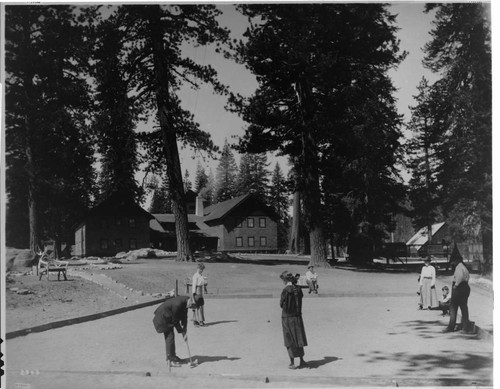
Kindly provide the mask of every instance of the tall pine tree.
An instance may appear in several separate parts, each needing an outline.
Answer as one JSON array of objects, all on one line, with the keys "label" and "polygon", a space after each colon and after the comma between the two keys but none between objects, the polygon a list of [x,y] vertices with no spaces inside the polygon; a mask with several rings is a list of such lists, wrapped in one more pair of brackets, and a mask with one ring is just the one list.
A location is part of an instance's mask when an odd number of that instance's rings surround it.
[{"label": "tall pine tree", "polygon": [[251,192],[261,197],[265,201],[267,201],[269,188],[268,185],[269,177],[267,157],[265,153],[255,154],[245,153],[241,155],[240,162],[239,173],[237,183],[237,190],[236,188],[237,195],[242,195]]},{"label": "tall pine tree", "polygon": [[232,150],[226,138],[216,171],[216,184],[215,189],[214,202],[221,202],[229,199],[235,196],[237,192],[236,187],[238,174],[238,170]]},{"label": "tall pine tree", "polygon": [[287,182],[278,162],[277,162],[273,171],[271,180],[271,184],[269,192],[269,205],[275,210],[279,217],[278,226],[278,249],[281,251],[287,250],[288,246],[288,227],[290,218],[288,213],[290,203],[289,198],[289,194]]},{"label": "tall pine tree", "polygon": [[207,187],[208,179],[208,177],[205,170],[201,164],[198,160],[197,164],[195,180],[195,192],[199,194],[203,189]]},{"label": "tall pine tree", "polygon": [[150,162],[160,169],[162,165],[166,166],[173,210],[176,222],[177,252],[177,260],[193,260],[192,253],[189,242],[187,212],[178,147],[178,141],[188,144],[198,149],[211,150],[215,149],[208,133],[201,130],[190,112],[182,109],[178,93],[181,85],[189,84],[195,88],[199,88],[201,83],[211,84],[217,93],[226,93],[226,88],[218,81],[216,72],[211,66],[199,64],[187,57],[181,48],[185,44],[205,45],[212,44],[218,46],[228,39],[228,31],[220,27],[216,18],[220,13],[214,5],[144,4],[146,5],[124,5],[117,7],[115,25],[127,33],[122,43],[127,50],[124,57],[130,76],[132,90],[136,96],[135,103],[150,111],[155,112],[158,126],[154,131],[141,134],[141,138],[151,157]]},{"label": "tall pine tree", "polygon": [[408,127],[412,131],[413,135],[408,144],[408,166],[411,170],[412,176],[409,182],[410,190],[409,196],[414,214],[414,224],[418,229],[426,225],[429,241],[432,245],[432,225],[436,222],[441,220],[440,189],[437,179],[439,172],[439,164],[436,151],[441,140],[435,120],[434,107],[432,103],[432,96],[433,90],[425,78],[420,83],[418,87],[419,94],[415,98],[417,105],[411,108],[412,112],[412,117]]},{"label": "tall pine tree", "polygon": [[[368,135],[370,139],[377,139],[376,131],[369,132],[376,125],[377,131],[386,132],[392,147],[397,136],[399,121],[391,94],[394,89],[386,72],[397,64],[404,58],[404,53],[400,54],[396,34],[395,19],[382,4],[252,4],[239,6],[242,12],[254,21],[246,34],[247,41],[237,46],[238,57],[257,77],[260,87],[250,99],[234,99],[234,109],[241,112],[244,120],[251,123],[240,145],[243,151],[258,152],[277,150],[291,157],[297,174],[297,190],[300,194],[305,212],[304,216],[311,243],[311,263],[327,267],[320,174],[331,157],[330,151],[336,150],[334,146],[340,139]],[[354,123],[364,127],[358,134],[350,134]],[[360,166],[360,170],[370,166],[367,158]],[[371,103],[369,120],[363,115]],[[363,185],[369,190],[370,181],[366,178]],[[323,151],[330,146],[328,159]]]},{"label": "tall pine tree", "polygon": [[153,192],[149,209],[149,212],[153,214],[172,214],[172,210],[170,193],[169,189],[168,180],[165,173],[160,181],[156,176],[150,184],[150,188],[149,189]]},{"label": "tall pine tree", "polygon": [[425,45],[425,53],[424,64],[441,78],[432,86],[435,91],[429,104],[434,106],[434,120],[436,131],[441,137],[441,146],[436,151],[439,162],[437,182],[443,188],[440,199],[443,206],[443,210],[449,221],[458,226],[467,238],[482,244],[484,270],[491,269],[492,252],[492,74],[491,51],[491,3],[468,3],[430,4],[426,6],[426,11],[435,10],[434,28],[431,32],[432,40]]},{"label": "tall pine tree", "polygon": [[[94,174],[92,168],[93,159],[92,140],[89,136],[88,121],[91,112],[87,80],[89,50],[85,37],[88,33],[85,21],[94,18],[91,10],[77,12],[74,7],[66,5],[7,5],[5,9],[6,30],[5,35],[5,63],[6,161],[7,165],[6,184],[8,200],[7,231],[20,222],[29,221],[29,248],[34,252],[41,246],[43,240],[50,239],[54,241],[57,256],[60,250],[60,243],[70,236],[72,226],[89,206],[93,193]],[[26,231],[28,228],[16,227],[12,231]],[[16,245],[24,243],[13,238]],[[12,236],[7,232],[7,240]]]},{"label": "tall pine tree", "polygon": [[97,147],[101,156],[100,197],[104,199],[116,191],[129,196],[138,201],[141,197],[142,191],[135,179],[135,174],[139,167],[137,144],[134,131],[139,113],[140,106],[135,105],[133,97],[128,95],[131,88],[127,69],[128,65],[123,61],[124,51],[122,43],[125,37],[125,30],[117,29],[112,18],[102,21],[96,28],[96,41],[94,75],[96,82],[96,88],[95,105],[97,110],[94,128],[98,139]]}]

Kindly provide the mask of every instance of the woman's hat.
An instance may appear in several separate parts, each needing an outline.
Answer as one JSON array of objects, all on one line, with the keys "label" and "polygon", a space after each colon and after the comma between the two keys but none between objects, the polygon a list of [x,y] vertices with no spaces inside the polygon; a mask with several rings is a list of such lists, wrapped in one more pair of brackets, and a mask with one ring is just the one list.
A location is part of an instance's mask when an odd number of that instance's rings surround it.
[{"label": "woman's hat", "polygon": [[314,268],[314,267],[315,266],[311,265],[307,267],[309,268],[307,269]]},{"label": "woman's hat", "polygon": [[290,282],[294,280],[295,280],[295,276],[290,272],[288,271],[284,271],[280,276],[281,279],[285,281]]}]

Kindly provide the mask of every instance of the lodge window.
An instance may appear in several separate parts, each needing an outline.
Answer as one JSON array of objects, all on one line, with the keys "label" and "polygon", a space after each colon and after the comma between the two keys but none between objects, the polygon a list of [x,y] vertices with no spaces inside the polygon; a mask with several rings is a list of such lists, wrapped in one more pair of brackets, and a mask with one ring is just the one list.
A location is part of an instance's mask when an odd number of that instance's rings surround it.
[{"label": "lodge window", "polygon": [[129,248],[132,249],[136,249],[137,247],[137,239],[133,238],[132,237],[129,241]]},{"label": "lodge window", "polygon": [[247,227],[249,228],[253,228],[254,226],[254,219],[252,218],[247,218]]},{"label": "lodge window", "polygon": [[254,247],[255,245],[255,238],[253,237],[248,237],[248,247]]},{"label": "lodge window", "polygon": [[259,218],[259,227],[261,228],[265,228],[266,226],[266,218]]},{"label": "lodge window", "polygon": [[129,218],[129,227],[131,228],[135,228],[136,226],[136,222],[135,218]]},{"label": "lodge window", "polygon": [[242,247],[243,245],[243,238],[241,237],[236,237],[236,247]]},{"label": "lodge window", "polygon": [[240,220],[237,225],[236,227],[238,228],[242,228],[243,226],[243,222],[244,221]]},{"label": "lodge window", "polygon": [[260,246],[262,247],[266,247],[267,245],[267,237],[260,237]]},{"label": "lodge window", "polygon": [[115,224],[116,226],[120,226],[121,224],[121,218],[117,217],[116,219],[115,217]]},{"label": "lodge window", "polygon": [[122,246],[122,239],[115,239],[114,243],[116,248],[121,248]]},{"label": "lodge window", "polygon": [[103,249],[108,249],[108,239],[101,239],[100,244],[100,248]]}]

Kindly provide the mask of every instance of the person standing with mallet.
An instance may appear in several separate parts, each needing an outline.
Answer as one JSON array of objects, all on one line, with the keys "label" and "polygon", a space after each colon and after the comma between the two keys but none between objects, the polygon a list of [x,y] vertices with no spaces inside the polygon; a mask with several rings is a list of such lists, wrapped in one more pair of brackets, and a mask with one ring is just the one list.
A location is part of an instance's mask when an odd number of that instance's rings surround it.
[{"label": "person standing with mallet", "polygon": [[158,307],[154,313],[153,323],[157,332],[164,334],[166,350],[166,356],[168,367],[180,367],[182,361],[176,354],[174,331],[174,327],[180,335],[181,333],[186,343],[187,341],[188,303],[189,297],[185,296],[178,296],[171,298],[169,298]]}]

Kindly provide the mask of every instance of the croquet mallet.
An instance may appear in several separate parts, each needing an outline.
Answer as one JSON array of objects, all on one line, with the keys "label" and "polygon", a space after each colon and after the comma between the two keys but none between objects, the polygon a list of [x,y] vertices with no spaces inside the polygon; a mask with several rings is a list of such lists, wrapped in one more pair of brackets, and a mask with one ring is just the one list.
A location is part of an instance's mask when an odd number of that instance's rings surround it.
[{"label": "croquet mallet", "polygon": [[190,362],[189,366],[192,368],[196,366],[197,366],[198,362],[197,360],[193,361],[191,355],[189,346],[188,342],[187,335],[183,337],[185,341],[187,348]]}]

